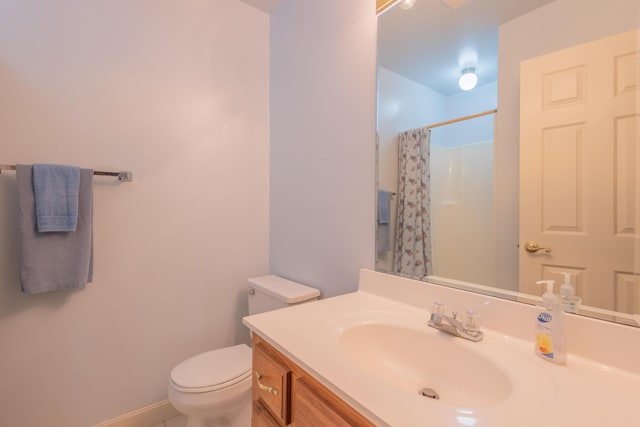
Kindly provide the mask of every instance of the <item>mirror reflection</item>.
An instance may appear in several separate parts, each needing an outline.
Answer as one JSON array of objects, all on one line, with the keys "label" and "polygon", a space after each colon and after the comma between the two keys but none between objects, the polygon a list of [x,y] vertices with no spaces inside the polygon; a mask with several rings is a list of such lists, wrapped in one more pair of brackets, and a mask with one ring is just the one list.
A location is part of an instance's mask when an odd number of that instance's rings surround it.
[{"label": "mirror reflection", "polygon": [[[637,147],[640,124],[638,109],[640,7],[635,0],[615,0],[608,2],[568,0],[531,0],[516,2],[496,0],[417,0],[411,8],[392,7],[378,17],[378,161],[377,270],[530,302],[529,296],[542,294],[535,281],[551,279],[571,287],[573,294],[582,300],[578,313],[638,326],[640,309],[640,285],[635,266],[637,200],[636,167],[640,157]],[[472,72],[478,77],[475,87],[465,90],[459,84]]]}]

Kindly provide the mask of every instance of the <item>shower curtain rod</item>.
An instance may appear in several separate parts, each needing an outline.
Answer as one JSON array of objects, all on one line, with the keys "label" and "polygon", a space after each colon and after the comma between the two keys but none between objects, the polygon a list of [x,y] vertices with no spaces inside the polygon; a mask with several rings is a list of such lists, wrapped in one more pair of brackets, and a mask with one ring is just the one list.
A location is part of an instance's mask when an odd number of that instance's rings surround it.
[{"label": "shower curtain rod", "polygon": [[[120,181],[127,182],[132,181],[132,172],[128,171],[119,171],[115,172],[107,171],[98,171],[94,170],[92,175],[108,176],[112,176],[117,177]],[[16,170],[16,165],[10,165],[0,164],[0,175],[3,170],[7,170],[14,171]]]},{"label": "shower curtain rod", "polygon": [[497,109],[490,110],[475,114],[462,117],[441,122],[427,126],[425,126],[426,129],[430,129],[454,123],[471,119],[491,114],[497,113]]}]

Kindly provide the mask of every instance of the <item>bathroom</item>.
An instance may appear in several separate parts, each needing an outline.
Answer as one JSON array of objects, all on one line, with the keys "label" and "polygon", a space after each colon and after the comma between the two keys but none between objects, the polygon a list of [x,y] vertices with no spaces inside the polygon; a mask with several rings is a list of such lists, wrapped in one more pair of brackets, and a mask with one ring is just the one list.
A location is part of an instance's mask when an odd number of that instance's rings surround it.
[{"label": "bathroom", "polygon": [[0,173],[0,337],[2,344],[2,426],[91,426],[166,400],[168,373],[177,362],[203,351],[250,340],[241,318],[247,314],[246,278],[271,272],[319,288],[325,298],[357,290],[359,268],[375,268],[375,238],[376,18],[369,0],[347,1],[283,0],[97,1],[6,0],[0,3],[0,129],[1,163],[49,162],[134,171],[130,184],[97,177],[94,186],[94,281],[81,291],[32,295],[20,294],[15,247],[15,206],[3,201],[15,198],[15,175]]},{"label": "bathroom", "polygon": [[[273,272],[320,288],[326,297],[356,290],[359,267],[373,267],[374,176],[375,102],[375,15],[368,0],[332,7],[312,1],[290,1],[274,16],[238,0],[98,2],[2,1],[0,7],[1,163],[51,162],[94,168],[132,170],[133,181],[125,184],[106,177],[94,179],[94,281],[80,292],[21,295],[15,256],[15,206],[3,201],[15,198],[15,173],[0,173],[0,245],[0,334],[2,345],[2,426],[90,426],[166,399],[168,373],[175,364],[193,354],[250,339],[239,319],[247,313],[246,278]],[[298,31],[306,45],[297,45],[289,36]],[[334,60],[341,56],[351,58],[348,63]],[[295,87],[305,89],[296,93],[285,92]]]}]

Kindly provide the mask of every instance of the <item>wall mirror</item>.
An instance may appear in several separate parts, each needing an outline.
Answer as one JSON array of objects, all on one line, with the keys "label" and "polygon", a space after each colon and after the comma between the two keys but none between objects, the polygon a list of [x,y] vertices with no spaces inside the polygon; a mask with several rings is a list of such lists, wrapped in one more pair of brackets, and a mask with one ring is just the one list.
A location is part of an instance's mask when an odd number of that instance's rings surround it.
[{"label": "wall mirror", "polygon": [[[578,314],[640,327],[640,250],[636,227],[640,222],[639,144],[640,128],[640,6],[636,0],[521,0],[407,0],[379,1],[378,42],[378,122],[376,270],[530,303],[543,292],[536,281],[555,279],[557,293],[561,284],[568,282],[579,299]],[[472,71],[476,76],[477,84],[472,90],[461,90],[458,79]]]}]

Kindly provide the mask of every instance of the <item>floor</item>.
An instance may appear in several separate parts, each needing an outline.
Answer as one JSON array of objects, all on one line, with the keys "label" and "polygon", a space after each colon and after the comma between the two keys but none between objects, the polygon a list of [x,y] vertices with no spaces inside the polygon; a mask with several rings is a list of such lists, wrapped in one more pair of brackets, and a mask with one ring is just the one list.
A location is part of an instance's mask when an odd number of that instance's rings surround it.
[{"label": "floor", "polygon": [[181,415],[181,416],[167,420],[159,424],[152,426],[155,427],[185,427],[186,425],[186,420],[185,416]]}]

